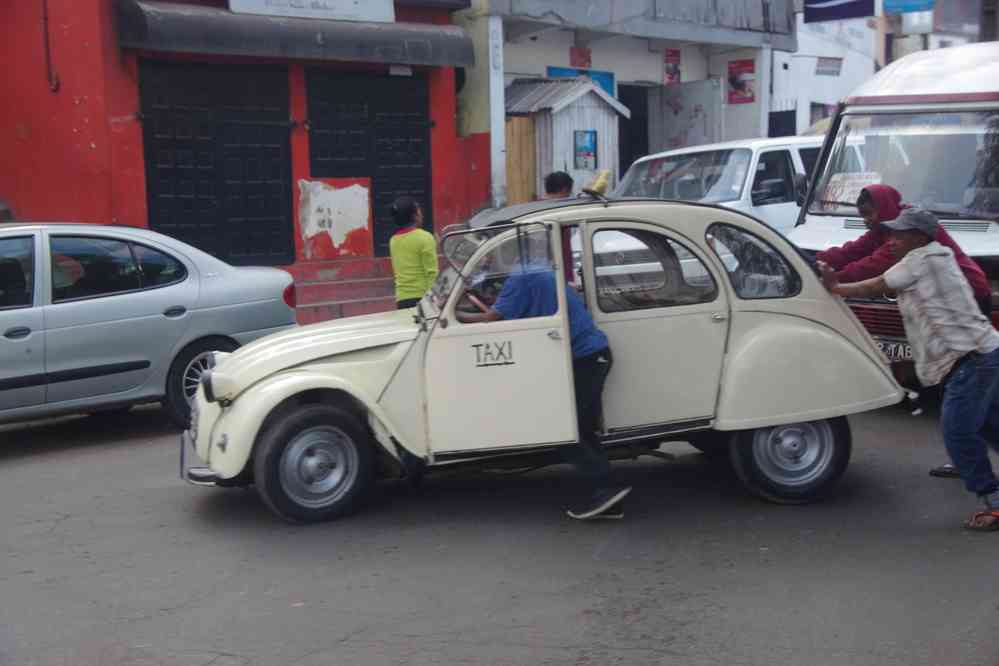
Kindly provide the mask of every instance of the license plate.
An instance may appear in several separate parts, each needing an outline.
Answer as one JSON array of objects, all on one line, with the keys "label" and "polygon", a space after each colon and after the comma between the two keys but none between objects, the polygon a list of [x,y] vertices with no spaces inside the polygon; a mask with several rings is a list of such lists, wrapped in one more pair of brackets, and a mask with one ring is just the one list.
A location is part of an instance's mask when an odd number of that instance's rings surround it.
[{"label": "license plate", "polygon": [[913,360],[911,345],[905,342],[892,341],[888,340],[876,340],[880,350],[887,358],[890,362],[911,361]]}]

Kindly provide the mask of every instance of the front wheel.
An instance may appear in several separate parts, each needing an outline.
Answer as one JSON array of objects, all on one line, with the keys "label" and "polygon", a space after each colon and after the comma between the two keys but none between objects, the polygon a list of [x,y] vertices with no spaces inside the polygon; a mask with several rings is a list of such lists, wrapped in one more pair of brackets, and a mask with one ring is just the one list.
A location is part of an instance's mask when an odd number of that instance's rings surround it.
[{"label": "front wheel", "polygon": [[266,505],[280,517],[291,522],[316,522],[336,518],[352,512],[358,508],[373,480],[374,458],[371,441],[356,419],[346,411],[329,405],[306,405],[287,413],[262,434],[254,454],[254,478],[257,491]]},{"label": "front wheel", "polygon": [[850,428],[845,417],[781,425],[740,432],[736,436],[730,450],[730,460],[737,475],[749,491],[770,501],[787,504],[809,503],[825,497],[843,474],[849,462],[852,446]]}]

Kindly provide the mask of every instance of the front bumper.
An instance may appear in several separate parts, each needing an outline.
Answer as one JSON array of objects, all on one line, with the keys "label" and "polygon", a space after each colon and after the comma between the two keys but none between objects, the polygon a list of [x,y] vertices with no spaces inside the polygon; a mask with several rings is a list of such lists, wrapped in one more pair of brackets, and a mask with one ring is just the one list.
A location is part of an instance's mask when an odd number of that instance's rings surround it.
[{"label": "front bumper", "polygon": [[183,480],[193,485],[204,486],[214,486],[218,485],[218,477],[210,468],[201,466],[189,467],[187,457],[189,448],[194,454],[194,443],[189,430],[185,430],[180,437],[180,475]]}]

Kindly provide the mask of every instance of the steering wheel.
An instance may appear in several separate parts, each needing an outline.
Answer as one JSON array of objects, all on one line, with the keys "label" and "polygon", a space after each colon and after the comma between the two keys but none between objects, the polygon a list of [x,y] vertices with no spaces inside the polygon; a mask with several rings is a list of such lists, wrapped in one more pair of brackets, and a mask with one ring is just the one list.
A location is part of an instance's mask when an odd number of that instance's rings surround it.
[{"label": "steering wheel", "polygon": [[470,290],[466,290],[465,295],[470,302],[481,312],[485,314],[489,312],[490,308],[475,294],[473,290],[469,289]]}]

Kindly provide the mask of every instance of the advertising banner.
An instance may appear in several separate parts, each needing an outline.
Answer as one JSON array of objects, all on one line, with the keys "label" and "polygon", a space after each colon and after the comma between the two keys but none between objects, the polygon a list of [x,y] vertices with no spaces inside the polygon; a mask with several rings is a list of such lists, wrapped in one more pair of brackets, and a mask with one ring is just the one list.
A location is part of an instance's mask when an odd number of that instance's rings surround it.
[{"label": "advertising banner", "polygon": [[663,81],[664,85],[672,85],[681,83],[681,49],[664,49],[664,77]]},{"label": "advertising banner", "polygon": [[855,18],[869,17],[875,15],[875,0],[804,0],[804,23]]},{"label": "advertising banner", "polygon": [[755,99],[755,59],[741,59],[728,61],[728,77],[727,81],[728,99],[728,104],[740,104],[753,103]]}]

